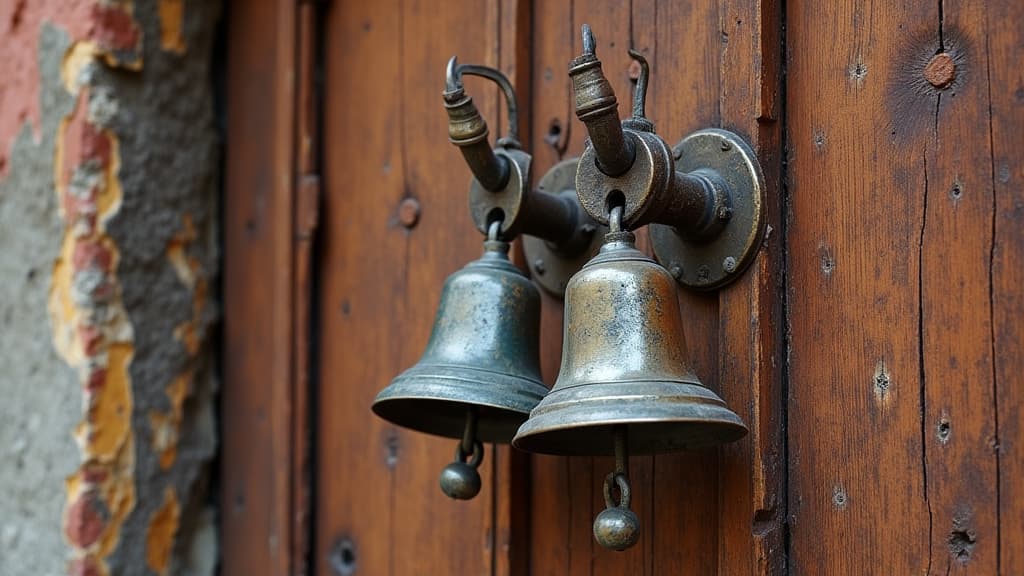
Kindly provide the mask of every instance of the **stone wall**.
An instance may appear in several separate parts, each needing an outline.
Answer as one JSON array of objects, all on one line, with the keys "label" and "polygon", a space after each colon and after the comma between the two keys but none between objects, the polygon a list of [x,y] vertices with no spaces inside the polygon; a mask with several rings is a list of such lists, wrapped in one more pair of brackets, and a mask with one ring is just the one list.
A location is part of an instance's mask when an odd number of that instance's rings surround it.
[{"label": "stone wall", "polygon": [[218,267],[217,218],[219,139],[214,127],[211,62],[219,3],[201,0],[0,0],[0,79],[0,363],[0,456],[5,460],[0,478],[0,575],[211,574],[216,555],[215,518],[206,496],[207,468],[215,450],[214,377],[209,332],[217,313],[212,297]]}]

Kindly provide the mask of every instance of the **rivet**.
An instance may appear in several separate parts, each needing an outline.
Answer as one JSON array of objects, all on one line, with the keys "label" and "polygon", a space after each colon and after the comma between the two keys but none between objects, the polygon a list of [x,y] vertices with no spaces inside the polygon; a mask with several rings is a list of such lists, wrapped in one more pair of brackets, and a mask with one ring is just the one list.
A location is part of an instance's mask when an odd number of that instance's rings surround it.
[{"label": "rivet", "polygon": [[683,275],[683,270],[681,266],[676,263],[672,263],[669,270],[670,274],[676,279],[678,280],[682,279]]},{"label": "rivet", "polygon": [[398,213],[399,221],[405,228],[410,229],[417,225],[420,215],[420,204],[415,198],[409,197],[400,202]]},{"label": "rivet", "polygon": [[924,70],[924,78],[934,87],[940,89],[944,88],[950,85],[955,78],[956,68],[953,58],[947,53],[943,52],[935,55],[928,63]]},{"label": "rivet", "polygon": [[673,158],[676,160],[680,160],[683,155],[683,149],[678,147],[673,150]]},{"label": "rivet", "polygon": [[533,267],[535,271],[538,275],[545,275],[546,269],[545,262],[541,259],[536,259],[534,262]]},{"label": "rivet", "polygon": [[732,147],[731,143],[727,140],[722,140],[720,146],[722,151],[729,151]]},{"label": "rivet", "polygon": [[735,272],[736,268],[736,261],[734,257],[728,256],[723,260],[722,264],[723,270],[727,273],[731,273]]},{"label": "rivet", "polygon": [[717,211],[717,218],[721,221],[726,221],[730,220],[733,214],[732,208],[728,206],[720,206]]}]

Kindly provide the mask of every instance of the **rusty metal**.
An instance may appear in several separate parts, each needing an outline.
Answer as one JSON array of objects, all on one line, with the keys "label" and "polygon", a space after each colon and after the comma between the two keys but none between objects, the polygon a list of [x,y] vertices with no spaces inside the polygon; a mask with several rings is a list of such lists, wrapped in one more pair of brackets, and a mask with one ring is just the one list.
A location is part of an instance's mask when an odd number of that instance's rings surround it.
[{"label": "rusty metal", "polygon": [[[418,363],[401,374],[377,395],[372,407],[377,415],[397,425],[430,434],[460,439],[459,449],[464,456],[475,452],[477,442],[508,443],[519,426],[547,391],[540,377],[539,351],[540,300],[538,290],[508,258],[509,245],[497,239],[501,222],[495,221],[492,225],[483,256],[450,276],[445,284],[432,332],[424,354]],[[462,466],[453,471],[446,469],[442,482],[457,497],[467,497],[473,479]]]},{"label": "rusty metal", "polygon": [[[449,62],[446,75],[445,106],[448,111],[450,140],[460,148],[474,176],[470,189],[470,212],[476,226],[484,234],[492,220],[502,220],[502,237],[511,238],[520,234],[535,237],[542,242],[531,242],[538,259],[551,263],[558,270],[568,270],[570,276],[596,250],[594,234],[597,225],[580,206],[576,195],[561,193],[567,187],[530,189],[532,156],[521,150],[516,130],[518,114],[516,96],[508,79],[498,70],[484,66],[460,64],[453,57]],[[461,77],[466,74],[484,77],[498,83],[505,98],[510,121],[507,135],[498,139],[496,149],[489,148],[486,123],[464,90]],[[549,280],[557,275],[546,277],[534,274],[541,286],[557,295],[565,288]],[[553,177],[560,180],[565,168],[556,167]]]},{"label": "rusty metal", "polygon": [[[684,285],[702,289],[720,287],[738,276],[752,256],[763,234],[763,180],[756,157],[739,137],[725,131],[702,131],[696,134],[713,132],[716,138],[683,139],[688,145],[673,152],[662,138],[653,132],[654,126],[645,116],[644,105],[649,78],[649,66],[641,54],[631,49],[630,54],[640,67],[631,118],[621,122],[617,117],[615,95],[593,50],[594,40],[590,28],[584,24],[584,53],[570,64],[577,114],[586,126],[590,139],[580,159],[576,182],[582,207],[598,222],[606,223],[610,203],[619,202],[624,206],[623,223],[628,230],[648,224],[661,224],[673,227],[680,242],[695,247],[709,243],[721,249],[714,252],[715,268],[709,270],[709,281],[691,282],[686,271],[703,276],[703,262],[693,262],[680,255],[673,264],[683,271]],[[678,154],[694,154],[693,146],[702,145],[714,139],[713,145],[729,146],[718,151],[726,153],[727,159],[721,155],[706,163],[683,157]],[[737,247],[735,242],[718,242],[723,236],[733,240],[737,238],[752,239],[753,253]],[[733,272],[725,273],[723,263],[730,256],[738,263]],[[756,216],[735,218],[731,215],[749,208],[755,209]],[[658,258],[671,268],[671,261],[662,258]],[[695,154],[702,161],[706,156]]]},{"label": "rusty metal", "polygon": [[[526,235],[521,238],[524,255],[534,281],[553,296],[562,297],[570,278],[599,251],[602,244],[605,227],[587,218],[579,233],[574,235],[572,239],[562,245],[555,244],[538,237]],[[586,213],[578,207],[575,188],[575,177],[577,170],[577,159],[573,158],[559,163],[545,174],[538,184],[537,190],[565,197],[577,207],[581,214]],[[585,242],[585,245],[573,245],[574,242]]]},{"label": "rusty metal", "polygon": [[[762,243],[766,223],[764,181],[754,152],[742,139],[730,132],[718,129],[705,129],[687,136],[673,149],[679,158],[676,165],[681,171],[702,172],[724,180],[718,186],[729,191],[729,205],[720,205],[713,216],[723,225],[718,233],[708,238],[696,240],[685,235],[682,229],[670,225],[652,224],[649,228],[652,248],[656,258],[670,270],[678,266],[679,274],[676,278],[681,284],[696,290],[712,290],[722,287],[738,277],[755,259]],[[707,214],[709,221],[713,215]]]}]

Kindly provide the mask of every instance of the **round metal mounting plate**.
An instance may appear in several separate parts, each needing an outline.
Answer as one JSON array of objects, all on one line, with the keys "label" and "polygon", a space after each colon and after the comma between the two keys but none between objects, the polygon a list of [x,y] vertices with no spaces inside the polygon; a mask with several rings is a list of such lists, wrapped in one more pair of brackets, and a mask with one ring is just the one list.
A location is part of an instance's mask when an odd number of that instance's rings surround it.
[{"label": "round metal mounting plate", "polygon": [[[549,293],[560,298],[564,296],[565,289],[571,277],[600,250],[606,228],[593,221],[594,229],[588,246],[577,254],[565,255],[555,250],[551,244],[541,238],[525,235],[521,236],[524,255],[533,280]],[[575,183],[578,159],[572,158],[558,163],[542,177],[538,184],[538,189],[554,194],[562,194],[576,196]]]},{"label": "round metal mounting plate", "polygon": [[705,240],[693,240],[682,235],[675,227],[656,224],[650,225],[650,237],[655,256],[683,286],[697,290],[711,290],[720,288],[734,281],[753,261],[761,244],[765,228],[764,179],[754,151],[738,135],[722,129],[706,129],[692,133],[681,140],[673,149],[676,170],[684,172],[713,171],[727,185],[732,209],[728,222],[716,237]]}]

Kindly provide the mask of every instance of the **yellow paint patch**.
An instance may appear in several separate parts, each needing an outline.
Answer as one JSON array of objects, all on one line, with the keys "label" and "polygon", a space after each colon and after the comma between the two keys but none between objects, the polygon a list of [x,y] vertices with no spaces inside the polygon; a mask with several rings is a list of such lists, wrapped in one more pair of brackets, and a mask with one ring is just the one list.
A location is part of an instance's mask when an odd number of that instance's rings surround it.
[{"label": "yellow paint patch", "polygon": [[76,41],[68,48],[64,55],[61,67],[61,79],[69,93],[78,94],[80,87],[81,73],[85,66],[95,61],[100,54],[100,49],[91,41]]},{"label": "yellow paint patch", "polygon": [[120,539],[121,529],[136,504],[134,475],[135,465],[135,458],[134,437],[129,435],[118,454],[116,460],[106,466],[110,476],[101,484],[101,493],[108,509],[110,516],[98,549],[101,557],[105,558],[114,551]]},{"label": "yellow paint patch", "polygon": [[147,545],[146,554],[147,564],[150,569],[162,575],[166,573],[168,568],[175,537],[178,529],[180,512],[177,497],[173,488],[168,488],[165,492],[164,505],[155,512],[149,525],[146,539]]},{"label": "yellow paint patch", "polygon": [[190,392],[192,377],[191,371],[180,376],[166,389],[166,393],[171,402],[171,411],[164,413],[154,411],[150,413],[150,419],[153,432],[153,448],[160,456],[159,460],[162,469],[169,469],[173,464],[176,458],[180,427],[183,416],[183,409],[184,403]]},{"label": "yellow paint patch", "polygon": [[104,180],[96,199],[98,222],[101,230],[105,230],[108,220],[119,211],[123,200],[123,191],[118,177],[121,163],[120,154],[120,143],[117,137],[110,130],[103,130],[103,136],[108,140],[110,148],[110,159],[104,174]]},{"label": "yellow paint patch", "polygon": [[159,6],[161,45],[163,50],[183,55],[187,50],[183,34],[184,10],[184,0],[160,0]]},{"label": "yellow paint patch", "polygon": [[187,254],[187,248],[190,243],[194,242],[197,236],[191,216],[186,214],[183,218],[183,229],[174,235],[169,243],[166,251],[167,256],[175,270],[176,274],[185,286],[191,289],[194,288],[199,264],[195,259],[190,259]]},{"label": "yellow paint patch", "polygon": [[[72,197],[67,181],[81,159],[66,156],[83,147],[84,142],[68,142],[69,132],[80,133],[71,123],[79,121],[87,122],[88,90],[81,84],[84,67],[102,58],[110,63],[110,57],[90,42],[76,42],[65,54],[60,76],[69,92],[79,98],[75,109],[62,120],[56,135],[54,170],[55,190],[64,224],[59,256],[54,264],[48,303],[55,349],[64,361],[77,371],[84,394],[83,418],[76,428],[75,437],[79,444],[81,465],[66,481],[67,504],[71,506],[85,491],[95,491],[107,512],[99,540],[87,550],[74,549],[75,557],[93,557],[103,573],[107,573],[106,559],[116,548],[120,540],[122,527],[136,505],[135,484],[135,450],[131,419],[133,407],[130,367],[134,351],[132,329],[126,314],[116,273],[119,256],[118,247],[105,232],[105,223],[119,212],[122,202],[122,191],[118,177],[120,163],[118,139],[111,131],[101,131],[111,151],[93,197]],[[103,246],[110,259],[109,270],[89,270],[106,275],[103,280],[107,289],[99,296],[87,286],[76,287],[75,253],[80,243]],[[64,212],[67,205],[76,206],[74,215]]]},{"label": "yellow paint patch", "polygon": [[107,348],[107,364],[105,381],[97,392],[87,418],[89,434],[87,445],[88,452],[92,457],[104,462],[111,461],[126,441],[131,432],[131,423],[132,401],[128,369],[134,350],[133,345],[126,343],[114,343]]}]

